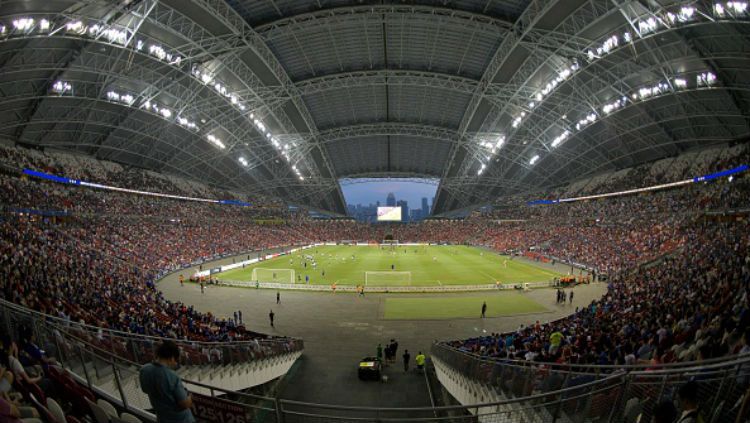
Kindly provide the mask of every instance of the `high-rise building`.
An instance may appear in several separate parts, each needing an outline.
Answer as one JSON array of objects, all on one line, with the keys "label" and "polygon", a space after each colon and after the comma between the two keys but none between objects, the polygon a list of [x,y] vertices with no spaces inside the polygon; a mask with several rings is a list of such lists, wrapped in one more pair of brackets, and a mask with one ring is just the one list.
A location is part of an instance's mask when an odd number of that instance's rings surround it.
[{"label": "high-rise building", "polygon": [[386,201],[386,206],[392,207],[397,205],[396,200],[394,193],[390,192],[392,193],[388,193]]},{"label": "high-rise building", "polygon": [[422,208],[422,212],[421,214],[423,218],[429,216],[430,212],[430,210],[428,204],[428,199],[425,197],[424,196],[421,200]]},{"label": "high-rise building", "polygon": [[[409,220],[409,211],[408,202],[405,200],[400,200],[394,205],[396,205],[402,208],[401,213],[402,218],[401,221],[404,222],[408,222]],[[391,195],[390,193],[389,196]]]}]

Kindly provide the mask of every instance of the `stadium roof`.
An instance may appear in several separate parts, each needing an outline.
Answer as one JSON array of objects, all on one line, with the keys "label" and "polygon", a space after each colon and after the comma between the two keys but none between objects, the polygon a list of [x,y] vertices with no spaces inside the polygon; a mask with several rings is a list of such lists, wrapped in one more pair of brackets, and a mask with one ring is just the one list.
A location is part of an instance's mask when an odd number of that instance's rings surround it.
[{"label": "stadium roof", "polygon": [[747,3],[739,1],[483,0],[357,1],[335,0],[4,0],[0,6],[0,136],[26,146],[67,150],[147,169],[194,178],[229,189],[280,196],[290,202],[346,213],[338,180],[345,177],[440,177],[435,212],[454,210],[520,191],[555,186],[580,177],[675,155],[686,149],[745,138],[749,134],[750,29]]}]

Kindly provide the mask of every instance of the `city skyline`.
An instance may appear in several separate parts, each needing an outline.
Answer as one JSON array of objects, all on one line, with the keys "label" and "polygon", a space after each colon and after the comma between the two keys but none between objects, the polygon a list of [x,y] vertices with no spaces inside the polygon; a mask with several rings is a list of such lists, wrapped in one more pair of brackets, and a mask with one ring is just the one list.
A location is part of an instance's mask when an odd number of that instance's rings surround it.
[{"label": "city skyline", "polygon": [[[370,181],[362,182],[355,180],[342,181],[341,187],[344,195],[347,209],[347,214],[358,220],[373,221],[376,214],[375,206],[395,205],[399,202],[406,201],[406,206],[402,211],[407,221],[413,218],[423,219],[422,209],[426,202],[427,208],[427,213],[429,217],[429,211],[437,189],[437,180],[391,180],[387,179],[380,181]],[[393,195],[390,199],[389,194]]]}]

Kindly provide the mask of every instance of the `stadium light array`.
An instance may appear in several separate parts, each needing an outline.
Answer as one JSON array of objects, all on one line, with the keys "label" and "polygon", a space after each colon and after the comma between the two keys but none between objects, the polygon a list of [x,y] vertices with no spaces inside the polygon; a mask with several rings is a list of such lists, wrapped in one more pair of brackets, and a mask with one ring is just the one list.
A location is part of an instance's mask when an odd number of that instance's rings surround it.
[{"label": "stadium light array", "polygon": [[66,23],[65,27],[68,32],[72,32],[81,35],[86,33],[86,28],[83,23],[83,22],[79,20],[74,20],[76,21],[71,21],[67,23]]},{"label": "stadium light array", "polygon": [[211,134],[207,134],[206,137],[209,142],[215,146],[221,149],[225,149],[226,147],[224,143],[218,138],[215,136]]},{"label": "stadium light array", "polygon": [[[605,35],[602,39],[583,51],[583,55],[592,63],[603,58],[630,43],[634,42],[635,37],[645,38],[670,29],[676,26],[684,25],[699,21],[708,22],[719,21],[727,19],[745,19],[749,17],[747,1],[726,1],[724,2],[715,2],[711,5],[697,5],[693,2],[664,9],[637,20],[632,24],[635,28],[635,36],[629,31]],[[567,79],[581,69],[576,61],[570,65],[563,68],[551,77],[541,90],[524,100],[524,104],[531,110],[538,107],[540,102],[550,95],[560,83]],[[522,124],[526,115],[524,110],[512,117],[511,124],[512,129],[518,129]],[[709,73],[699,82],[699,86],[707,87],[716,83],[716,76]],[[664,89],[656,86],[656,90],[644,91],[644,98],[660,94]],[[687,83],[682,80],[674,80],[674,87],[682,89],[687,88]],[[607,107],[606,115],[623,106],[624,102]],[[636,100],[640,99],[641,93],[636,93]],[[581,128],[586,125],[582,123]]]},{"label": "stadium light array", "polygon": [[13,28],[18,31],[27,31],[33,28],[35,20],[32,18],[20,18],[12,21]]},{"label": "stadium light array", "polygon": [[[580,130],[580,129],[597,120],[598,116],[594,113],[593,112],[586,115],[583,119],[579,120],[575,127],[576,130]],[[557,145],[555,143],[553,140],[553,147]]]},{"label": "stadium light array", "polygon": [[698,86],[713,86],[717,81],[717,77],[711,72],[706,72],[699,74],[696,78],[696,82]]},{"label": "stadium light array", "polygon": [[112,28],[108,28],[102,32],[103,36],[111,43],[115,43],[125,45],[127,41],[127,34],[125,31],[119,30]]},{"label": "stadium light array", "polygon": [[176,121],[179,125],[194,131],[200,130],[196,123],[186,118],[179,116],[178,116],[176,120]]},{"label": "stadium light array", "polygon": [[172,111],[168,108],[160,106],[156,103],[149,100],[145,100],[141,106],[143,109],[151,111],[160,115],[168,119],[173,115]]},{"label": "stadium light array", "polygon": [[[554,138],[551,144],[552,147],[555,148],[561,144],[563,142],[569,137],[571,133],[567,130],[566,129],[563,133]],[[596,115],[591,114],[595,117]]]},{"label": "stadium light array", "polygon": [[477,175],[481,175],[484,171],[486,168],[486,164],[484,163],[482,163],[479,170],[478,169]]},{"label": "stadium light array", "polygon": [[72,84],[66,81],[59,80],[52,84],[52,91],[56,93],[61,95],[72,91]]},{"label": "stadium light array", "polygon": [[748,9],[748,3],[744,1],[728,1],[730,2],[716,3],[714,5],[714,12],[717,17],[737,16],[739,15],[746,14]]},{"label": "stadium light array", "polygon": [[243,157],[241,157],[243,156],[239,157],[238,161],[245,167],[249,166],[249,162]]},{"label": "stadium light array", "polygon": [[627,102],[627,97],[623,97],[621,98],[616,100],[612,102],[605,104],[602,108],[602,112],[607,115],[619,109],[624,106]]},{"label": "stadium light array", "polygon": [[[174,67],[179,67],[184,59],[178,52],[157,42],[133,37],[132,44],[130,37],[131,32],[128,28],[118,25],[111,25],[97,19],[65,17],[56,28],[54,24],[55,19],[49,18],[43,18],[38,21],[31,17],[17,17],[8,24],[14,30],[9,33],[7,25],[0,22],[0,36],[32,36],[36,34],[43,34],[47,36],[76,36],[94,39],[138,51]],[[241,112],[245,112],[247,108],[247,100],[240,95],[232,91],[227,85],[196,65],[191,72],[194,77],[205,85],[210,87]],[[175,123],[192,130],[199,131],[196,123],[183,117],[175,117],[171,109],[151,104],[140,106],[145,109],[156,113],[166,119],[175,118]],[[114,92],[108,92],[104,94],[108,100],[130,106],[136,101],[131,95]],[[273,136],[261,121],[257,119],[254,123],[259,132],[270,140],[274,140]],[[53,93],[62,94],[71,92],[72,87],[69,83],[61,85],[56,83],[52,88]],[[280,154],[289,162],[291,162],[290,152],[281,150]],[[274,147],[278,147],[278,143],[274,143]]]},{"label": "stadium light array", "polygon": [[[684,77],[677,77],[651,85],[637,89],[628,96],[624,96],[616,100],[603,105],[599,109],[604,115],[608,115],[624,107],[629,104],[633,104],[667,94],[691,88],[701,89],[713,85],[717,82],[715,75],[710,72],[703,72],[696,75],[696,82],[694,87],[689,87],[688,80]],[[560,145],[573,134],[582,131],[587,127],[601,119],[601,115],[591,112],[586,115],[577,122],[574,127],[566,129],[564,132],[553,139],[550,144],[553,149]],[[541,158],[537,154],[530,160],[529,164],[532,165]]]},{"label": "stadium light array", "polygon": [[105,94],[108,100],[125,104],[129,106],[132,105],[135,99],[131,94],[122,94],[114,90],[110,90]]}]

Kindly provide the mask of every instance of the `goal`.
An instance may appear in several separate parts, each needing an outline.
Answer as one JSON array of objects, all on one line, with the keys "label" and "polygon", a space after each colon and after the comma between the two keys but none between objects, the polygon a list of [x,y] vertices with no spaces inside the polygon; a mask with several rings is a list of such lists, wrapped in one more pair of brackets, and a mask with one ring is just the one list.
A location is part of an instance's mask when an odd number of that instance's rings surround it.
[{"label": "goal", "polygon": [[407,271],[365,271],[365,285],[379,286],[394,285],[411,285],[411,272]]},{"label": "goal", "polygon": [[295,272],[293,269],[259,268],[253,268],[251,275],[251,281],[263,282],[295,283]]}]

